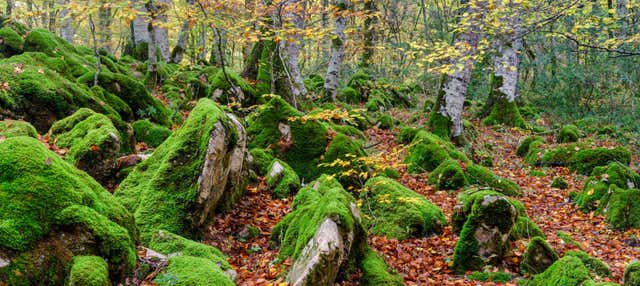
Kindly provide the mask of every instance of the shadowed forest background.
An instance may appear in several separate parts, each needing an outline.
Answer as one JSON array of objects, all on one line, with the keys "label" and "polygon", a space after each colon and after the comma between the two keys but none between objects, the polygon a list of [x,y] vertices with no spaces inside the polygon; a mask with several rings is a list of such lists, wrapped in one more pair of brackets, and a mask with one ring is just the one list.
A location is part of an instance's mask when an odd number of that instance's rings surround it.
[{"label": "shadowed forest background", "polygon": [[402,0],[150,1],[3,0],[0,27],[0,286],[14,285],[640,285],[640,93],[640,3],[635,0]]}]

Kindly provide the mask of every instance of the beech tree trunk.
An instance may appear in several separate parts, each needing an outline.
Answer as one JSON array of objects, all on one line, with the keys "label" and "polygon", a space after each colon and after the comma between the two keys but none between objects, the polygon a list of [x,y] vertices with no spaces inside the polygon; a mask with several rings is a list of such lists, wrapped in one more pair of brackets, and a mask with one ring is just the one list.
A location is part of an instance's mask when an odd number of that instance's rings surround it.
[{"label": "beech tree trunk", "polygon": [[456,139],[455,141],[460,141],[464,139],[461,138],[463,131],[463,116],[464,101],[466,96],[474,62],[470,57],[477,47],[480,36],[482,23],[484,14],[481,9],[486,6],[486,0],[472,0],[465,9],[473,18],[476,15],[477,22],[471,21],[466,28],[466,31],[459,36],[454,42],[456,47],[463,46],[464,50],[459,58],[455,62],[451,63],[453,67],[453,72],[444,76],[436,103],[435,108],[432,110],[428,124],[433,133],[442,137]]},{"label": "beech tree trunk", "polygon": [[370,0],[364,2],[364,9],[367,16],[364,22],[364,44],[363,50],[360,67],[367,69],[370,68],[374,54],[377,35],[375,27],[378,21],[377,15],[377,8],[375,0]]},{"label": "beech tree trunk", "polygon": [[148,29],[149,24],[146,18],[140,15],[147,15],[148,11],[146,5],[139,0],[134,0],[133,4],[138,11],[138,15],[136,16],[131,24],[131,37],[126,53],[131,55],[135,58],[141,60],[146,60],[148,57],[148,47],[150,36]]},{"label": "beech tree trunk", "polygon": [[110,53],[112,53],[112,38],[111,23],[113,18],[111,11],[110,3],[105,1],[106,2],[101,2],[101,6],[98,11],[99,15],[99,43],[98,47],[106,50]]},{"label": "beech tree trunk", "polygon": [[336,8],[337,12],[335,17],[334,30],[331,49],[331,56],[325,79],[325,83],[324,85],[327,98],[334,102],[337,100],[338,86],[342,64],[345,52],[345,45],[346,37],[344,32],[347,23],[347,19],[344,14],[347,10],[349,4],[348,0],[334,0],[333,4]]},{"label": "beech tree trunk", "polygon": [[155,43],[160,52],[161,58],[164,62],[169,62],[171,55],[168,38],[168,30],[166,26],[168,19],[167,12],[171,6],[171,0],[155,0],[155,4],[157,11],[153,18],[156,23],[154,23],[154,29]]},{"label": "beech tree trunk", "polygon": [[619,19],[620,31],[618,35],[620,37],[625,37],[630,34],[629,33],[627,18],[628,14],[627,9],[627,0],[617,0],[616,3],[616,12],[617,16]]},{"label": "beech tree trunk", "polygon": [[10,18],[11,18],[12,14],[12,12],[14,4],[13,0],[7,0],[6,3],[5,17]]},{"label": "beech tree trunk", "polygon": [[61,38],[72,44],[74,43],[75,30],[72,26],[72,20],[69,15],[69,9],[67,8],[68,0],[58,0],[58,4],[61,8],[60,15],[61,21],[60,30],[60,34]]},{"label": "beech tree trunk", "polygon": [[288,0],[285,7],[280,24],[281,28],[289,21],[296,30],[285,40],[280,42],[280,55],[285,65],[287,76],[290,83],[291,95],[296,98],[306,95],[307,91],[304,85],[303,78],[300,70],[299,63],[300,47],[302,39],[301,31],[304,29],[304,9],[302,5],[302,0]]},{"label": "beech tree trunk", "polygon": [[154,87],[160,82],[158,70],[158,59],[156,41],[156,37],[155,28],[153,24],[158,11],[154,1],[150,0],[147,4],[147,9],[150,13],[151,17],[151,21],[149,21],[147,25],[147,29],[149,37],[148,48],[148,62],[147,67],[149,82]]},{"label": "beech tree trunk", "polygon": [[[170,61],[177,64],[181,62],[183,58],[184,53],[187,49],[187,47],[190,31],[190,25],[191,19],[185,19],[182,24],[177,40],[176,44],[171,53],[171,57]],[[187,4],[192,7],[195,3],[195,0],[187,0]]]}]

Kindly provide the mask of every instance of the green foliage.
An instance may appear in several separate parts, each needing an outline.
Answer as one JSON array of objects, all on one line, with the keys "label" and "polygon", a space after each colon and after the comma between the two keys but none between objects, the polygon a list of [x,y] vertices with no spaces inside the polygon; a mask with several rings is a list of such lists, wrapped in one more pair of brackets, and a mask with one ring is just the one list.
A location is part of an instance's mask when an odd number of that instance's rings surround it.
[{"label": "green foliage", "polygon": [[168,267],[161,272],[153,281],[155,283],[160,286],[204,286],[211,285],[230,286],[235,285],[225,274],[216,263],[208,259],[204,258],[189,256],[176,256],[169,259]]},{"label": "green foliage", "polygon": [[555,176],[551,184],[551,187],[560,189],[564,189],[568,188],[568,182],[561,176]]},{"label": "green foliage", "polygon": [[[286,163],[280,160],[275,159],[271,164],[267,173],[267,183],[268,187],[272,190],[273,197],[278,198],[284,198],[288,197],[294,193],[300,188],[301,184],[300,179],[293,169]],[[277,172],[278,169],[281,172]]]},{"label": "green foliage", "polygon": [[484,282],[491,282],[506,283],[510,281],[511,281],[512,277],[510,274],[503,272],[483,272],[473,271],[468,277],[469,279]]},{"label": "green foliage", "polygon": [[408,144],[413,141],[413,140],[415,136],[420,130],[421,129],[410,127],[406,127],[402,128],[398,136],[398,143],[403,144]]},{"label": "green foliage", "polygon": [[605,199],[604,197],[601,202],[602,206],[600,207],[605,215],[607,223],[614,229],[619,229],[636,228],[640,227],[640,189],[625,189],[619,188],[613,184]]},{"label": "green foliage", "polygon": [[529,147],[531,146],[533,142],[540,141],[538,142],[544,143],[544,139],[542,137],[538,136],[528,136],[520,143],[517,149],[516,154],[521,157],[525,157],[532,149]]},{"label": "green foliage", "polygon": [[230,148],[237,143],[237,134],[234,126],[229,121],[221,107],[209,99],[201,99],[191,113],[183,126],[178,129],[158,147],[150,158],[137,165],[131,173],[119,186],[114,194],[126,207],[134,212],[137,224],[141,232],[142,241],[146,243],[157,230],[164,230],[181,235],[187,236],[195,232],[192,212],[196,211],[192,206],[196,200],[197,190],[199,185],[198,178],[202,170],[210,136],[217,124],[221,124],[227,132],[225,140]]},{"label": "green foliage", "polygon": [[391,129],[395,125],[394,122],[393,118],[387,114],[384,114],[378,118],[377,123],[378,127],[382,129]]},{"label": "green foliage", "polygon": [[323,175],[314,182],[306,186],[300,190],[294,199],[291,212],[284,218],[272,229],[271,240],[280,243],[280,248],[279,257],[283,259],[290,257],[294,260],[299,257],[303,249],[325,219],[333,219],[339,227],[347,231],[357,231],[356,228],[360,228],[360,222],[355,219],[351,211],[351,204],[355,204],[355,199],[343,189],[341,185],[333,178]]},{"label": "green foliage", "polygon": [[580,250],[576,251],[569,251],[565,253],[565,257],[570,256],[576,257],[581,260],[585,267],[592,273],[600,277],[611,277],[611,271],[608,266],[600,260],[589,255],[583,251]]},{"label": "green foliage", "polygon": [[338,96],[340,100],[350,104],[356,104],[361,103],[362,99],[358,91],[352,87],[348,86],[342,90]]},{"label": "green foliage", "polygon": [[2,120],[4,121],[0,121],[0,136],[7,138],[12,137],[23,136],[27,136],[37,138],[38,136],[36,129],[29,123],[24,121],[6,120]]},{"label": "green foliage", "polygon": [[9,57],[21,53],[23,49],[24,41],[22,37],[12,29],[8,27],[0,28],[0,37],[1,41],[0,48],[0,53],[5,57]]},{"label": "green foliage", "polygon": [[521,272],[527,273],[535,275],[543,272],[556,261],[559,259],[557,254],[542,237],[535,236],[531,239],[523,256],[523,259],[521,263]]},{"label": "green foliage", "polygon": [[564,125],[559,131],[557,137],[557,142],[560,143],[564,143],[577,142],[579,138],[579,131],[577,126],[573,125]]},{"label": "green foliage", "polygon": [[139,120],[131,124],[134,132],[134,136],[137,142],[145,142],[149,146],[154,148],[159,146],[163,142],[171,135],[171,131],[166,127],[155,124],[146,119],[142,120]]},{"label": "green foliage", "polygon": [[627,286],[636,286],[640,285],[640,262],[634,260],[625,267],[624,272],[624,285]]},{"label": "green foliage", "polygon": [[162,230],[160,230],[153,234],[148,246],[155,251],[170,256],[187,256],[204,258],[213,262],[216,263],[217,267],[224,270],[231,269],[231,267],[225,258],[224,254],[218,249],[208,245],[196,242],[175,234]]},{"label": "green foliage", "polygon": [[463,170],[460,166],[456,160],[448,159],[440,164],[434,171],[430,173],[428,183],[436,186],[436,189],[445,190],[456,190],[466,185],[467,185],[467,180]]},{"label": "green foliage", "polygon": [[412,237],[422,237],[428,235],[441,233],[444,227],[447,223],[444,215],[438,207],[420,195],[405,187],[393,180],[385,177],[378,177],[368,180],[363,191],[361,192],[360,197],[363,201],[365,213],[373,219],[368,222],[368,227],[372,234],[380,236],[384,235],[390,238],[404,239]]},{"label": "green foliage", "polygon": [[384,286],[404,285],[402,277],[386,264],[383,257],[378,254],[370,247],[366,247],[361,259],[360,264],[363,274],[361,281],[362,285],[375,286],[379,285]]},{"label": "green foliage", "polygon": [[578,257],[571,256],[565,256],[555,262],[542,273],[534,276],[533,279],[526,284],[528,286],[570,286],[581,285],[591,279],[589,271]]},{"label": "green foliage", "polygon": [[68,286],[110,286],[111,284],[108,274],[108,265],[102,257],[94,256],[75,256],[72,261],[68,279]]}]

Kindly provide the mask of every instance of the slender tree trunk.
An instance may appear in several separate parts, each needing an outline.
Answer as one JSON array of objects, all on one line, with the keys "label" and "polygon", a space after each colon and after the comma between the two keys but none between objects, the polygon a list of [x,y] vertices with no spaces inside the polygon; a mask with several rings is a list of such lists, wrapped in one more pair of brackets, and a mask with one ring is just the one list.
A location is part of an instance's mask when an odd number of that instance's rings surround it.
[{"label": "slender tree trunk", "polygon": [[167,12],[170,8],[171,4],[171,0],[156,0],[155,4],[156,6],[157,12],[154,18],[156,22],[154,25],[154,29],[156,45],[160,52],[161,58],[164,62],[169,62],[171,55],[168,38],[168,30],[166,26],[168,19]]},{"label": "slender tree trunk", "polygon": [[441,87],[436,103],[435,108],[432,110],[428,124],[433,133],[444,138],[450,138],[460,142],[464,140],[462,137],[463,129],[463,116],[464,101],[466,96],[474,62],[471,57],[477,48],[480,36],[484,13],[482,9],[487,6],[485,0],[472,0],[472,3],[465,2],[467,11],[470,16],[478,21],[470,21],[466,27],[466,31],[459,36],[455,41],[454,46],[458,47],[463,46],[465,47],[460,58],[451,64],[455,70],[451,73],[443,76]]},{"label": "slender tree trunk", "polygon": [[60,16],[61,20],[60,31],[61,38],[72,44],[74,43],[75,30],[72,26],[72,20],[69,14],[69,9],[67,8],[68,0],[58,0],[58,4],[61,8]]},{"label": "slender tree trunk", "polygon": [[151,19],[147,25],[147,29],[149,37],[148,48],[148,59],[147,70],[148,74],[149,84],[154,87],[160,82],[158,70],[158,57],[157,52],[156,37],[155,28],[153,24],[156,20],[155,17],[158,10],[153,1],[152,0],[147,3],[147,8],[150,13]]},{"label": "slender tree trunk", "polygon": [[13,0],[7,0],[6,3],[5,17],[10,18],[12,17],[12,12],[14,4]]},{"label": "slender tree trunk", "polygon": [[377,8],[375,0],[370,0],[364,2],[364,9],[367,16],[364,22],[364,46],[360,66],[361,68],[368,69],[371,67],[373,56],[374,56],[375,46],[377,39],[377,35],[376,26],[378,21],[377,14]]},{"label": "slender tree trunk", "polygon": [[619,37],[625,37],[629,35],[628,28],[628,22],[627,15],[628,17],[627,6],[627,0],[617,0],[616,3],[616,12],[618,19],[619,17],[619,22],[620,30],[618,34]]},{"label": "slender tree trunk", "polygon": [[222,67],[226,60],[225,53],[227,49],[227,35],[226,30],[218,28],[214,28],[214,38],[212,42],[209,61],[211,65],[218,67]]},{"label": "slender tree trunk", "polygon": [[199,63],[200,62],[206,62],[207,49],[206,45],[207,31],[205,24],[202,23],[200,26],[200,34],[199,41],[200,51],[197,58]]},{"label": "slender tree trunk", "polygon": [[148,15],[148,11],[146,5],[139,0],[134,0],[134,5],[137,9],[138,13],[131,24],[131,40],[129,44],[129,53],[135,58],[141,60],[145,60],[148,58],[149,52],[148,53],[149,47],[150,35],[148,29],[148,20],[144,16]]},{"label": "slender tree trunk", "polygon": [[104,1],[106,2],[101,2],[101,6],[98,11],[99,15],[99,43],[98,47],[104,49],[110,53],[112,53],[111,43],[112,39],[111,22],[112,23],[111,3]]},{"label": "slender tree trunk", "polygon": [[54,0],[48,0],[47,4],[48,6],[48,20],[49,18],[48,25],[48,30],[53,33],[55,33],[56,29],[56,25],[57,11]]},{"label": "slender tree trunk", "polygon": [[90,31],[92,36],[93,44],[93,48],[94,54],[96,58],[96,71],[94,75],[94,79],[93,84],[94,86],[98,85],[100,73],[101,73],[101,59],[98,47],[95,24],[91,15],[89,15],[89,23]]},{"label": "slender tree trunk", "polygon": [[337,98],[338,86],[342,63],[345,51],[344,47],[346,39],[344,31],[347,23],[347,19],[344,14],[347,11],[349,4],[348,0],[335,0],[334,5],[337,11],[335,18],[334,31],[332,42],[331,57],[327,71],[324,87],[325,87],[326,95],[331,101],[335,102]]},{"label": "slender tree trunk", "polygon": [[425,0],[421,0],[422,19],[423,23],[423,27],[425,39],[426,43],[430,41],[428,17],[427,12],[427,7],[425,3]]},{"label": "slender tree trunk", "polygon": [[288,0],[281,23],[280,21],[282,27],[285,22],[290,22],[296,30],[292,34],[288,39],[280,42],[280,54],[287,70],[286,70],[291,86],[291,95],[296,98],[306,95],[307,91],[305,87],[299,65],[300,46],[302,39],[301,31],[304,27],[304,11],[301,0]]},{"label": "slender tree trunk", "polygon": [[27,26],[30,28],[33,28],[33,0],[27,0],[27,11],[29,15],[26,19]]},{"label": "slender tree trunk", "polygon": [[[176,44],[171,53],[171,62],[177,64],[181,62],[183,58],[184,52],[186,51],[190,32],[190,27],[191,19],[185,19],[182,24],[177,40]],[[191,7],[195,4],[195,0],[187,0],[187,4]]]}]

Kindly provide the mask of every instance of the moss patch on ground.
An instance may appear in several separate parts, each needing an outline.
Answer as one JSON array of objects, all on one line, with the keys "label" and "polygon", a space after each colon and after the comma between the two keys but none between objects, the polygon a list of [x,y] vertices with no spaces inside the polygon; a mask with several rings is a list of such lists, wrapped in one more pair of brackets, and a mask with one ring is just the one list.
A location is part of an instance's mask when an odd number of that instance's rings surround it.
[{"label": "moss patch on ground", "polygon": [[29,123],[24,121],[14,120],[4,120],[0,122],[0,136],[7,138],[11,137],[24,136],[28,136],[33,138],[37,138],[38,136],[36,129]]},{"label": "moss patch on ground", "polygon": [[110,286],[111,284],[108,274],[108,265],[102,257],[94,256],[75,256],[72,261],[67,285],[72,286]]},{"label": "moss patch on ground", "polygon": [[151,122],[147,119],[141,120],[135,122],[131,125],[133,129],[135,138],[137,142],[145,142],[149,146],[154,148],[159,146],[163,142],[171,135],[171,130],[164,126],[158,125]]}]

